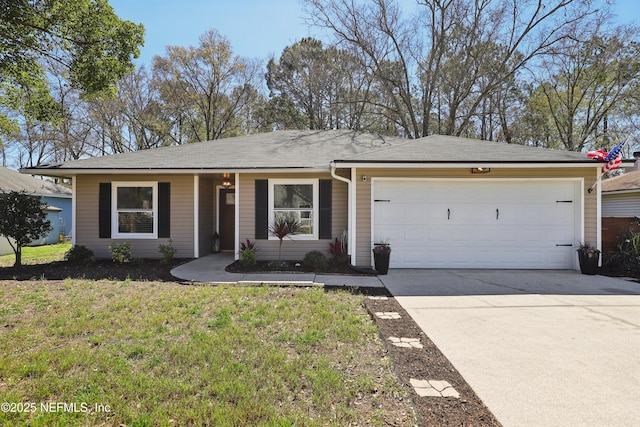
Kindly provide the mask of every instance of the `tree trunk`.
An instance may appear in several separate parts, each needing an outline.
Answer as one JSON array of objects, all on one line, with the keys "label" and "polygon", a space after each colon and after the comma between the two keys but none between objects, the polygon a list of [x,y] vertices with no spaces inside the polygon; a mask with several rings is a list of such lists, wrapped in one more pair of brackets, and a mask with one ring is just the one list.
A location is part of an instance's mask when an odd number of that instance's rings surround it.
[{"label": "tree trunk", "polygon": [[15,251],[15,261],[14,266],[15,268],[19,268],[23,265],[21,263],[22,247],[19,245],[18,245]]}]

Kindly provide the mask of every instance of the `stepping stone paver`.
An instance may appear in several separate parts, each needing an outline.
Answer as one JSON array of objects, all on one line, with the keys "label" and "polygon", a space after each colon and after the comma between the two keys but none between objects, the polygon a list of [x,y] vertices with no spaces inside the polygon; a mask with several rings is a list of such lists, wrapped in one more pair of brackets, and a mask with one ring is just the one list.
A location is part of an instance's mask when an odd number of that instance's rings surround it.
[{"label": "stepping stone paver", "polygon": [[388,320],[397,319],[401,319],[400,313],[396,312],[376,312],[375,314],[378,318]]},{"label": "stepping stone paver", "polygon": [[451,384],[446,381],[434,380],[420,380],[411,378],[410,382],[417,394],[422,397],[450,397],[459,398],[460,394],[455,390]]},{"label": "stepping stone paver", "polygon": [[407,338],[389,337],[389,341],[394,345],[398,347],[411,348],[416,348],[420,349],[424,347],[420,342],[420,340],[416,338]]}]

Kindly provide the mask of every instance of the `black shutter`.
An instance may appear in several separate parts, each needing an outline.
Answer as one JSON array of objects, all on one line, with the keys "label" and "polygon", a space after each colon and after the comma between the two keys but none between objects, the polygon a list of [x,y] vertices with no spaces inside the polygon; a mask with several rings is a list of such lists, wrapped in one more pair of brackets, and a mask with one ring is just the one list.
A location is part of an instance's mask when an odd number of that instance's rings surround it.
[{"label": "black shutter", "polygon": [[158,238],[169,238],[170,237],[170,183],[158,183]]},{"label": "black shutter", "polygon": [[319,239],[331,239],[332,237],[332,184],[332,180],[320,180],[319,183]]},{"label": "black shutter", "polygon": [[268,180],[255,180],[255,239],[268,239]]},{"label": "black shutter", "polygon": [[99,183],[99,238],[111,238],[111,206],[112,200],[111,187],[111,183]]}]

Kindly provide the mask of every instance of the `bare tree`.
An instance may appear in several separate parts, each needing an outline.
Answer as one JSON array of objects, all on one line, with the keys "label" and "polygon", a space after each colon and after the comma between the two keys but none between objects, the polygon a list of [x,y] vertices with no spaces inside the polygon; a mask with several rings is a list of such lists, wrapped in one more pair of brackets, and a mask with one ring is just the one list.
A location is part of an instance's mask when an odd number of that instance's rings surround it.
[{"label": "bare tree", "polygon": [[126,76],[118,82],[116,94],[113,98],[94,100],[90,105],[94,123],[95,143],[95,149],[102,154],[142,150],[171,144],[170,131],[171,121],[162,103],[159,92],[154,84],[145,67],[141,66]]},{"label": "bare tree", "polygon": [[628,27],[620,27],[609,33],[599,24],[590,31],[562,41],[557,52],[545,60],[544,65],[537,73],[539,88],[544,97],[549,115],[553,122],[557,136],[567,150],[578,151],[596,146],[608,147],[612,138],[608,117],[615,111],[615,107],[630,94],[629,90],[640,79],[640,65],[637,59],[640,53],[637,43],[638,33],[637,29]]},{"label": "bare tree", "polygon": [[174,138],[178,143],[216,139],[237,131],[233,128],[238,125],[234,118],[246,105],[254,100],[256,78],[259,74],[259,62],[234,56],[229,41],[215,30],[210,30],[200,36],[200,46],[187,48],[168,45],[166,57],[155,56],[153,66],[154,78],[159,88],[165,108],[169,109],[178,131],[174,133]]},{"label": "bare tree", "polygon": [[310,38],[305,38],[285,48],[278,61],[272,58],[267,65],[267,84],[272,98],[282,97],[281,104],[284,109],[281,114],[290,115],[283,120],[292,123],[299,123],[287,108],[289,103],[293,104],[300,114],[306,118],[306,129],[333,129],[348,128],[356,130],[368,129],[370,125],[365,118],[367,112],[371,112],[373,81],[372,77],[362,66],[359,60],[350,52],[331,46],[324,48],[321,41]]},{"label": "bare tree", "polygon": [[537,57],[546,53],[567,35],[567,29],[573,28],[593,13],[589,0],[557,0],[553,3],[530,0],[521,1],[495,0],[419,0],[419,14],[413,19],[403,18],[395,0],[375,0],[364,2],[348,0],[305,0],[311,23],[331,29],[340,43],[350,44],[361,53],[365,65],[373,73],[386,96],[382,105],[408,137],[419,137],[435,132],[456,135],[478,133],[477,119],[494,93],[504,89],[503,85]]}]

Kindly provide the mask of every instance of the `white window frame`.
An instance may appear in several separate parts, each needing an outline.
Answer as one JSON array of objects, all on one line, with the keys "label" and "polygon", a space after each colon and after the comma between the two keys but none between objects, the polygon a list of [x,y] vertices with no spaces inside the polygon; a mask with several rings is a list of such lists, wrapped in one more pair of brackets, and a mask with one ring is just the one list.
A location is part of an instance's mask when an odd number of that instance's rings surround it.
[{"label": "white window frame", "polygon": [[[274,191],[275,185],[312,185],[313,191],[312,225],[313,233],[311,234],[296,234],[289,236],[292,240],[318,240],[318,229],[319,193],[319,179],[269,179],[268,210],[269,225],[273,222],[275,213],[274,204]],[[270,232],[269,234],[268,240],[277,240],[279,239]]]},{"label": "white window frame", "polygon": [[[125,181],[121,182],[112,182],[112,217],[111,221],[112,239],[157,239],[158,233],[158,183],[149,181]],[[152,187],[152,197],[153,229],[153,233],[120,233],[118,226],[118,219],[117,194],[118,188],[122,188],[125,187]],[[137,211],[135,210],[122,210],[125,211]]]}]

